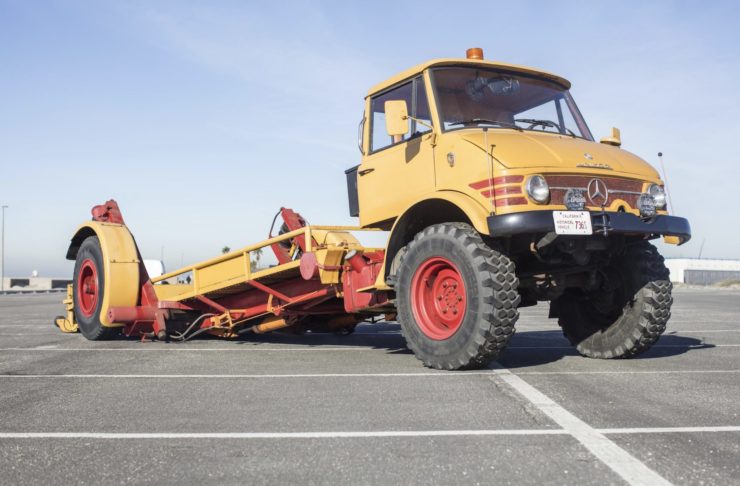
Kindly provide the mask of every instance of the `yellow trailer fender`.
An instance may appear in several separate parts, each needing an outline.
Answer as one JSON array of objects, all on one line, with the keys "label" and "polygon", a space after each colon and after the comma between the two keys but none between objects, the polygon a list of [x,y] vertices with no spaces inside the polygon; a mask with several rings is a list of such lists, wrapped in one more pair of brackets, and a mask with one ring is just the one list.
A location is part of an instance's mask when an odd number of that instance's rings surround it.
[{"label": "yellow trailer fender", "polygon": [[105,222],[90,221],[80,226],[73,237],[66,256],[70,260],[75,260],[80,246],[85,239],[91,236],[97,236],[102,250],[104,272],[103,297],[99,320],[104,327],[119,327],[123,325],[110,322],[108,318],[108,308],[113,307],[121,307],[136,306],[139,300],[140,280],[140,262],[138,249],[132,235],[125,225]]}]

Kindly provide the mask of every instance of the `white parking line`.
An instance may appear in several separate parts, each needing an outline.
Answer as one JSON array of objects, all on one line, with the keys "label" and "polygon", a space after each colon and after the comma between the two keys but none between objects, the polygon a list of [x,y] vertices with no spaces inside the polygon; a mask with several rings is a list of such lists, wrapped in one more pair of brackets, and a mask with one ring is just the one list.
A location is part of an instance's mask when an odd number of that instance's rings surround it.
[{"label": "white parking line", "polygon": [[609,375],[632,374],[705,374],[728,373],[740,373],[740,370],[732,369],[724,369],[722,370],[607,370],[591,371],[587,370],[581,371],[528,371],[516,372],[517,375]]},{"label": "white parking line", "polygon": [[718,329],[714,330],[670,330],[665,333],[667,335],[671,335],[681,333],[695,334],[698,333],[715,333],[736,332],[740,332],[740,329]]},{"label": "white parking line", "polygon": [[[176,344],[166,347],[149,347],[142,343],[141,347],[123,348],[81,348],[39,347],[18,347],[0,348],[0,351],[41,351],[64,352],[108,352],[112,351],[127,352],[227,352],[241,352],[262,351],[285,352],[318,351],[374,351],[379,349],[365,346],[325,347],[307,345],[304,347],[266,347],[259,345],[253,345],[229,347],[207,348],[191,348],[186,345]],[[389,348],[382,348],[386,352]]]},{"label": "white parking line", "polygon": [[671,485],[668,481],[605,436],[571,413],[541,392],[507,369],[497,369],[495,374],[528,401],[569,433],[593,454],[629,484],[649,486],[662,485]]},{"label": "white parking line", "polygon": [[293,379],[316,378],[350,378],[373,377],[455,377],[489,375],[494,375],[494,371],[466,372],[449,372],[440,371],[434,372],[386,373],[319,373],[297,374],[0,374],[0,378],[19,379],[140,379],[275,379],[286,378]]},{"label": "white parking line", "polygon": [[237,432],[213,433],[108,433],[86,432],[8,432],[0,433],[0,438],[61,438],[72,439],[76,438],[105,439],[179,439],[183,438],[204,439],[298,439],[302,438],[315,439],[341,438],[406,437],[463,436],[521,435],[563,435],[568,433],[561,429],[527,429],[495,430],[449,430],[393,431],[351,431],[321,432],[265,432],[261,433]]},{"label": "white parking line", "polygon": [[[690,344],[692,345],[677,344],[673,345],[669,344],[658,344],[654,345],[649,349],[658,348],[675,348],[696,349],[700,349],[718,347],[740,347],[740,344],[724,344],[704,343],[702,344]],[[529,349],[533,350],[554,349],[574,349],[574,346],[508,346],[506,350],[515,349]]]},{"label": "white parking line", "polygon": [[[100,347],[92,348],[11,347],[0,348],[0,351],[46,351],[69,352],[106,352],[110,351],[129,352],[166,352],[170,351],[181,352],[230,352],[268,351],[277,352],[314,351],[346,351],[350,352],[363,351],[384,351],[402,349],[398,348],[355,346],[351,345],[340,347],[326,347],[306,345],[305,347],[265,347],[257,345],[211,348],[190,348],[183,345],[175,344],[165,347],[148,347],[143,343],[141,347],[121,348]],[[656,344],[650,348],[708,349],[713,348],[723,348],[740,347],[740,344],[722,344],[707,343],[703,344],[682,345]],[[573,346],[508,346],[507,349],[537,350],[562,349],[574,350]]]},{"label": "white parking line", "polygon": [[66,333],[57,333],[53,332],[34,332],[14,333],[10,333],[0,332],[0,337],[22,337],[39,336],[58,337],[56,336],[66,337],[70,336],[71,337],[75,337],[74,335]]},{"label": "white parking line", "polygon": [[599,432],[606,434],[645,434],[668,433],[710,433],[733,432],[740,432],[740,426],[700,426],[698,427],[657,427],[635,428],[621,428],[599,429]]},{"label": "white parking line", "polygon": [[[22,332],[7,332],[0,330],[0,337],[6,336],[11,337],[42,336],[50,336],[79,337],[74,333],[63,333],[55,330],[30,328]],[[688,334],[717,333],[727,333],[740,332],[740,328],[736,329],[714,329],[700,330],[692,329],[670,330],[666,331],[664,335]],[[368,337],[377,336],[381,337],[402,335],[400,331],[370,331],[366,332],[356,332],[352,334],[355,336],[363,336]],[[519,332],[552,332],[552,329],[544,329],[528,330],[519,328]],[[8,326],[10,327],[21,328],[23,326]],[[517,336],[521,338],[526,336]]]},{"label": "white parking line", "polygon": [[[6,373],[0,374],[0,379],[143,379],[271,379],[338,378],[389,377],[444,377],[449,378],[458,377],[495,375],[497,371],[491,370],[490,371],[430,372],[386,373],[315,373],[293,374],[10,374]],[[516,372],[517,375],[613,375],[636,374],[707,374],[740,373],[740,370],[732,369],[724,370],[640,370],[608,371],[528,371]]]},{"label": "white parking line", "polygon": [[669,325],[686,324],[686,325],[707,324],[718,324],[725,325],[734,321],[738,317],[735,315],[728,315],[726,319],[708,320],[701,317],[682,319],[669,319]]},{"label": "white parking line", "polygon": [[[0,432],[0,439],[197,439],[313,439],[425,437],[515,436],[572,435],[568,429],[491,429],[489,430],[449,430],[379,431],[279,432],[157,432],[153,433],[133,432]],[[667,433],[707,433],[740,432],[740,426],[709,426],[703,427],[628,428],[591,429],[600,434],[644,434]]]}]

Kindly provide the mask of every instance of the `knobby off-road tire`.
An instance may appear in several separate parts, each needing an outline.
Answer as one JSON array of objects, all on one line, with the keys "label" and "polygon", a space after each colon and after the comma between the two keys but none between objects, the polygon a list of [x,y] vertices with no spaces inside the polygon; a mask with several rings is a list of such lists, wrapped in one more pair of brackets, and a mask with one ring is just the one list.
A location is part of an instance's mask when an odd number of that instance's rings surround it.
[{"label": "knobby off-road tire", "polygon": [[640,242],[627,247],[622,255],[615,259],[608,270],[611,275],[621,279],[621,284],[611,292],[602,291],[588,294],[579,291],[569,292],[556,301],[559,323],[567,339],[575,346],[579,353],[587,357],[604,359],[633,357],[649,349],[659,338],[665,330],[673,300],[671,295],[672,287],[664,260],[653,245],[647,242]]},{"label": "knobby off-road tire", "polygon": [[75,263],[73,285],[74,312],[80,331],[84,337],[90,340],[108,340],[114,338],[121,333],[119,328],[106,327],[101,324],[100,317],[105,288],[105,278],[102,252],[98,238],[93,236],[85,239],[79,249]]},{"label": "knobby off-road tire", "polygon": [[450,370],[478,368],[497,358],[505,348],[514,331],[514,326],[518,316],[517,306],[520,300],[514,264],[504,255],[490,248],[470,225],[462,223],[446,223],[428,227],[416,235],[400,262],[396,287],[398,319],[408,346],[425,365],[432,368]]}]

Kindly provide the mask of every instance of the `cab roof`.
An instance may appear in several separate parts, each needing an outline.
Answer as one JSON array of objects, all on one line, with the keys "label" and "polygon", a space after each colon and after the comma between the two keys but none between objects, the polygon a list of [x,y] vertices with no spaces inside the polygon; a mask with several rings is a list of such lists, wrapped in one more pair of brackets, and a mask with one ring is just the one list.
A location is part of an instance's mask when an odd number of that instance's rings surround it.
[{"label": "cab roof", "polygon": [[477,59],[455,58],[442,58],[428,61],[413,67],[395,75],[372,87],[369,91],[367,96],[371,96],[386,89],[395,85],[400,82],[415,76],[430,68],[445,66],[477,66],[489,68],[496,68],[509,71],[539,76],[553,81],[561,85],[566,89],[570,89],[571,83],[566,79],[551,73],[537,69],[518,65]]}]

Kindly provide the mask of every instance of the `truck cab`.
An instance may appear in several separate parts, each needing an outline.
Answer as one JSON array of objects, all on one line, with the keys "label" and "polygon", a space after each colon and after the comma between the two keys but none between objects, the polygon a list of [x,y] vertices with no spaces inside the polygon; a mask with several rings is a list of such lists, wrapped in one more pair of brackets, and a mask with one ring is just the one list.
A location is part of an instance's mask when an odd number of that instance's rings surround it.
[{"label": "truck cab", "polygon": [[[366,97],[364,117],[360,126],[360,144],[362,160],[356,171],[359,208],[356,212],[362,226],[390,226],[406,210],[419,201],[449,191],[462,194],[486,213],[499,215],[532,210],[566,210],[566,194],[570,188],[576,200],[579,189],[585,200],[583,207],[593,210],[618,211],[641,216],[640,195],[652,195],[656,214],[667,214],[665,191],[658,172],[645,161],[622,148],[618,129],[597,143],[570,93],[570,82],[559,76],[535,69],[485,60],[473,54],[473,58],[433,60],[410,69],[372,88]],[[388,133],[389,117],[402,117],[403,133]],[[386,111],[386,106],[406,105],[404,113]],[[481,228],[489,235],[491,229]]]},{"label": "truck cab", "polygon": [[[662,298],[669,294],[662,258],[648,241],[660,237],[673,244],[682,244],[691,237],[688,221],[668,214],[666,190],[658,172],[644,160],[622,148],[619,129],[596,141],[570,92],[571,83],[563,77],[534,68],[485,60],[481,48],[468,49],[465,58],[436,59],[413,67],[371,88],[365,100],[365,111],[360,127],[361,164],[347,172],[351,214],[359,217],[361,226],[390,230],[384,269],[377,282],[377,290],[395,290],[400,321],[407,335],[422,329],[420,341],[410,345],[419,356],[425,339],[450,339],[462,323],[449,320],[449,313],[460,315],[464,310],[447,304],[447,286],[467,287],[485,284],[469,282],[462,267],[472,262],[454,261],[449,252],[493,251],[503,280],[513,279],[517,282],[508,286],[516,295],[503,294],[505,306],[516,308],[549,300],[552,316],[560,319],[561,326],[583,354],[598,357],[622,356],[646,348],[645,344],[625,342],[621,333],[608,342],[602,335],[620,316],[619,308],[655,276]],[[443,234],[465,243],[442,250]],[[444,288],[430,290],[443,274],[450,278]],[[430,236],[430,241],[421,257],[411,250],[424,245]],[[454,297],[471,304],[470,295],[460,294]],[[594,315],[594,306],[606,309],[606,315]],[[633,311],[632,325],[639,321],[639,312]]]}]

